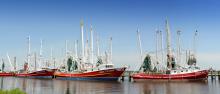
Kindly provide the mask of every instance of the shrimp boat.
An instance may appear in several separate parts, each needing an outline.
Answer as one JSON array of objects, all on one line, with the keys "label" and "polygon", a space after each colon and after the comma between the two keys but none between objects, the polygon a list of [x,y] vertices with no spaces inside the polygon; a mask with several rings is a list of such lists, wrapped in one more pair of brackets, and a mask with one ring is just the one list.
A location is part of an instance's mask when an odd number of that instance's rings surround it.
[{"label": "shrimp boat", "polygon": [[[147,80],[158,80],[177,81],[177,80],[181,81],[186,80],[186,81],[197,80],[206,80],[208,77],[208,70],[203,70],[196,66],[196,61],[195,52],[194,54],[190,54],[190,51],[188,56],[186,56],[187,60],[188,61],[186,61],[189,67],[186,68],[181,66],[177,64],[176,63],[175,59],[172,53],[171,46],[171,41],[169,27],[167,19],[166,22],[166,29],[167,39],[166,37],[167,45],[167,67],[162,70],[158,70],[158,69],[156,66],[152,71],[152,55],[151,57],[148,53],[146,56],[143,61],[142,65],[140,68],[138,73],[134,73],[132,76],[132,77],[134,81]],[[139,44],[141,51],[141,55],[142,53],[142,49],[141,44],[139,31],[137,32],[138,34]],[[180,47],[178,47],[177,54],[177,56],[180,56]],[[157,66],[159,64],[158,61],[159,61],[157,57],[156,58],[156,62],[158,63],[154,64]],[[179,31],[177,32],[178,36],[178,45],[179,43],[179,37],[180,33]],[[194,40],[195,42],[195,38],[197,35],[197,31],[195,33]],[[180,62],[180,57],[178,57],[177,62]],[[162,36],[161,38],[161,43],[162,41]],[[158,35],[161,35],[161,31],[160,34]],[[156,54],[158,54],[157,52]]]},{"label": "shrimp boat", "polygon": [[[18,71],[15,75],[16,77],[20,77],[35,78],[53,78],[54,76],[54,74],[57,69],[47,68],[48,67],[44,68],[37,68],[37,61],[36,52],[34,55],[34,68],[29,68],[30,64],[29,66],[31,59],[30,44],[30,35],[28,38],[28,44],[29,50],[28,48],[27,62],[23,65],[23,69]],[[40,56],[42,56],[42,51],[41,49],[40,52]],[[41,42],[41,48],[42,50],[42,40]]]},{"label": "shrimp boat", "polygon": [[[68,70],[66,71],[57,71],[55,74],[56,78],[58,79],[77,80],[97,80],[112,81],[116,81],[121,77],[124,72],[126,68],[126,67],[115,68],[113,64],[111,63],[112,51],[112,38],[110,38],[110,51],[106,52],[105,55],[106,56],[100,56],[99,51],[99,43],[98,38],[96,39],[97,45],[97,60],[94,60],[93,53],[93,31],[91,26],[90,39],[90,47],[88,47],[88,40],[86,40],[86,45],[84,49],[84,41],[83,28],[83,24],[81,21],[82,46],[82,54],[81,58],[78,58],[77,51],[77,42],[75,42],[75,57],[73,61],[73,57],[69,56],[67,63]],[[95,63],[94,65],[93,61],[97,61],[96,65]],[[86,39],[88,39],[87,36]]]}]

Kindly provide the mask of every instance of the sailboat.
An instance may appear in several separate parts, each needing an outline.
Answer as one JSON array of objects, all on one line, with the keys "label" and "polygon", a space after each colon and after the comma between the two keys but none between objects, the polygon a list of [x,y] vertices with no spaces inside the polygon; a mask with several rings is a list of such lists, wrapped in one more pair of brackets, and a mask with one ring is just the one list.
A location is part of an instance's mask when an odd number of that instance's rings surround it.
[{"label": "sailboat", "polygon": [[[22,70],[18,71],[15,75],[15,76],[20,77],[36,78],[53,78],[54,76],[54,74],[57,69],[45,68],[37,68],[37,57],[35,52],[34,55],[34,68],[30,67],[31,59],[30,44],[30,35],[28,38],[28,49],[27,62],[24,63],[23,68]],[[42,51],[41,49],[40,52],[40,57],[42,52]],[[42,50],[42,40],[41,42],[41,48]]]},{"label": "sailboat", "polygon": [[[170,31],[167,19],[166,21],[166,29],[167,39],[166,37],[167,45],[167,61],[166,65],[167,65],[165,69],[159,72],[157,71],[158,69],[154,67],[153,71],[152,68],[152,55],[151,57],[148,53],[146,56],[143,60],[142,62],[143,62],[142,66],[140,68],[138,73],[134,73],[132,76],[132,77],[134,81],[147,80],[168,80],[166,81],[179,80],[181,81],[186,80],[188,81],[193,80],[206,80],[208,77],[208,70],[203,70],[196,66],[196,60],[195,55],[191,54],[188,56],[187,63],[190,66],[188,67],[182,67],[176,63],[174,55],[172,54],[171,45],[171,38]],[[141,51],[141,58],[143,57],[141,43],[139,31],[136,33],[138,34],[138,38],[139,44]],[[197,34],[197,30],[195,34],[196,36]],[[142,68],[142,72],[141,70]]]},{"label": "sailboat", "polygon": [[[92,63],[94,62],[93,49],[93,31],[91,26],[90,35],[91,33],[90,40],[90,47],[88,47],[88,40],[86,40],[86,45],[84,49],[84,37],[83,24],[81,21],[81,30],[82,52],[82,56],[80,57],[77,56],[77,52],[76,55],[76,56],[73,61],[73,57],[69,57],[67,61],[68,68],[67,68],[68,70],[64,72],[56,72],[55,75],[57,79],[77,80],[97,80],[112,81],[116,81],[121,77],[124,72],[126,68],[127,67],[122,67],[116,68],[115,69],[114,64],[111,63],[112,53],[112,38],[110,38],[110,52],[106,52],[104,57],[99,55],[98,39],[97,42],[97,63]],[[77,47],[76,49],[76,53],[77,51]]]}]

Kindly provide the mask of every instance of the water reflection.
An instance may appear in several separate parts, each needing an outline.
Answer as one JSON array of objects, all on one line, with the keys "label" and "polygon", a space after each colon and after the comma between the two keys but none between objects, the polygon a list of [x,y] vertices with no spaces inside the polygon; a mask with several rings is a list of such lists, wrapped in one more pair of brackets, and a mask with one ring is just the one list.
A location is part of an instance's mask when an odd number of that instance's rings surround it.
[{"label": "water reflection", "polygon": [[114,82],[94,81],[79,81],[59,80],[54,79],[52,80],[31,79],[21,78],[12,77],[0,77],[0,88],[2,89],[6,89],[19,88],[28,93],[29,94],[218,94],[220,90],[220,82],[219,80],[215,80],[191,82],[165,82],[161,81],[157,82],[153,81],[141,82],[130,82],[126,81],[122,82]]}]

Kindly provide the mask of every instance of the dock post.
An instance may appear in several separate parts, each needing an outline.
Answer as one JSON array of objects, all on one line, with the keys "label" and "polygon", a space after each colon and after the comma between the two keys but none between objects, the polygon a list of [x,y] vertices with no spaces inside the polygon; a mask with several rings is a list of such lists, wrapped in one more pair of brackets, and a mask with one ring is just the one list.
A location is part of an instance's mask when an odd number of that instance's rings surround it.
[{"label": "dock post", "polygon": [[211,70],[211,80],[213,80],[213,70]]},{"label": "dock post", "polygon": [[121,81],[124,81],[124,76],[125,78],[124,73],[121,78]]},{"label": "dock post", "polygon": [[132,79],[130,71],[128,77],[129,75],[129,82],[131,82],[131,77]]},{"label": "dock post", "polygon": [[218,78],[220,81],[220,71],[218,71]]}]

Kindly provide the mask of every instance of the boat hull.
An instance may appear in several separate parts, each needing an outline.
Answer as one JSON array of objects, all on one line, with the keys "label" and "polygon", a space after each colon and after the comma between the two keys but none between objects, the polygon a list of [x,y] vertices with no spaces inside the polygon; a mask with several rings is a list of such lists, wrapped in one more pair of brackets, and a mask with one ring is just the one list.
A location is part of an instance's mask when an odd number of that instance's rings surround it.
[{"label": "boat hull", "polygon": [[36,71],[28,73],[18,73],[14,76],[21,77],[34,78],[53,78],[54,74],[57,69],[43,69],[45,70]]},{"label": "boat hull", "polygon": [[16,74],[12,73],[4,72],[0,72],[0,77],[9,76],[14,76]]},{"label": "boat hull", "polygon": [[204,80],[208,78],[208,70],[202,70],[200,71],[188,73],[176,74],[155,74],[139,73],[133,74],[132,77],[134,81],[151,80],[170,80],[168,81],[173,80],[177,80],[175,81],[180,80],[180,81],[187,80],[185,81],[190,80]]},{"label": "boat hull", "polygon": [[126,68],[124,66],[123,68],[119,68],[109,69],[94,71],[89,72],[77,73],[69,73],[57,72],[55,75],[57,79],[73,80],[95,80],[110,81],[117,81],[119,77],[121,77],[124,72]]}]

